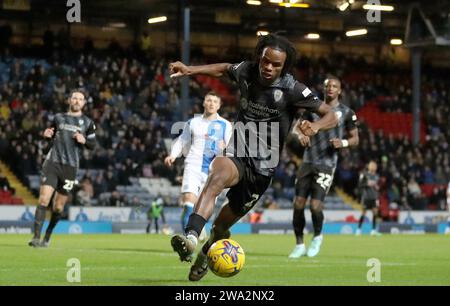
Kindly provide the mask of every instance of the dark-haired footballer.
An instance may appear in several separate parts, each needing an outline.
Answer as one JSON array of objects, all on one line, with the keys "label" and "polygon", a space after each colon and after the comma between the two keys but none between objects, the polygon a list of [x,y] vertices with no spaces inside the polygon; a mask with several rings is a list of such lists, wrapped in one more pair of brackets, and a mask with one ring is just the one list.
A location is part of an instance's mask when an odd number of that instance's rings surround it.
[{"label": "dark-haired footballer", "polygon": [[[324,100],[335,112],[338,118],[338,125],[334,128],[326,131],[322,131],[311,137],[306,136],[298,131],[300,144],[306,148],[303,157],[303,162],[297,174],[296,187],[296,196],[294,200],[293,221],[294,232],[296,237],[296,246],[289,256],[289,258],[298,258],[305,255],[312,257],[316,256],[319,252],[323,240],[322,231],[324,217],[323,210],[323,202],[331,186],[338,160],[338,152],[341,148],[358,146],[359,140],[357,122],[357,117],[353,110],[340,102],[339,99],[342,89],[340,80],[334,76],[329,76],[324,82]],[[306,203],[308,198],[310,198],[310,209],[313,223],[314,235],[308,250],[306,250],[303,237],[303,233],[305,225],[305,217],[304,212]],[[307,112],[302,117],[313,122],[320,118],[315,114]]]},{"label": "dark-haired footballer", "polygon": [[[42,170],[39,203],[36,208],[34,226],[34,235],[29,245],[33,247],[48,247],[51,235],[57,223],[61,218],[61,214],[68,199],[70,193],[75,185],[81,152],[83,148],[94,149],[96,141],[95,132],[95,123],[81,112],[86,102],[84,90],[80,89],[72,90],[68,99],[69,109],[68,113],[57,113],[54,117],[51,127],[47,128],[43,134],[44,138],[51,139],[53,143],[44,161]],[[41,231],[45,218],[47,208],[53,196],[53,201],[51,218],[44,239],[40,242]]]},{"label": "dark-haired footballer", "polygon": [[187,66],[180,62],[170,63],[171,77],[177,77],[203,74],[215,77],[227,76],[238,85],[240,92],[240,103],[232,137],[223,155],[215,158],[211,164],[207,182],[196,203],[185,230],[185,234],[173,236],[170,242],[182,261],[191,261],[198,241],[198,237],[207,221],[212,215],[215,199],[224,189],[230,188],[227,197],[228,202],[223,206],[213,224],[210,238],[203,246],[188,276],[191,281],[200,280],[207,272],[206,252],[215,241],[230,237],[229,228],[251,210],[269,186],[279,161],[281,151],[298,109],[306,109],[318,114],[322,118],[315,122],[304,121],[296,126],[305,135],[312,136],[320,130],[335,127],[337,119],[331,107],[321,101],[304,85],[295,80],[289,72],[296,59],[296,50],[286,38],[271,34],[260,37],[255,50],[255,55],[253,61],[244,61],[238,64],[223,63],[199,66]]}]

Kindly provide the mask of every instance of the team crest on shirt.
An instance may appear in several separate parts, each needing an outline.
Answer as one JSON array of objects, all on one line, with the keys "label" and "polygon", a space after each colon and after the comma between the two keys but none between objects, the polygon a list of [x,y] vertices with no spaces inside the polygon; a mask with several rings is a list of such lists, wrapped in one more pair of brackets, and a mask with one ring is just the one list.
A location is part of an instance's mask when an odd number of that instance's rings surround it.
[{"label": "team crest on shirt", "polygon": [[84,120],[82,119],[79,120],[79,125],[83,125],[84,124]]},{"label": "team crest on shirt", "polygon": [[274,92],[274,96],[275,102],[279,102],[281,99],[283,95],[283,92],[281,90],[277,89]]},{"label": "team crest on shirt", "polygon": [[339,122],[341,120],[342,116],[343,115],[341,111],[339,111],[335,112],[336,115]]},{"label": "team crest on shirt", "polygon": [[243,110],[246,110],[248,106],[248,103],[246,99],[244,98],[243,97],[240,101],[240,105]]}]

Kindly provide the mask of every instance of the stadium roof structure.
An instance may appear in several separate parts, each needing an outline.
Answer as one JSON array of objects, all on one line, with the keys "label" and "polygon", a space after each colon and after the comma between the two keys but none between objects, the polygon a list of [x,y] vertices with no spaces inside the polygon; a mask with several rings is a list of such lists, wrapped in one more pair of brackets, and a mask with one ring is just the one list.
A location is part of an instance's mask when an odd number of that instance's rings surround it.
[{"label": "stadium roof structure", "polygon": [[[309,33],[320,33],[320,39],[326,41],[341,41],[352,40],[384,43],[393,37],[404,38],[412,2],[405,0],[392,1],[384,0],[324,0],[320,1],[308,0],[259,0],[260,5],[249,5],[246,0],[102,0],[88,1],[80,0],[83,22],[101,26],[106,26],[112,24],[135,28],[144,25],[151,28],[177,29],[181,31],[182,25],[182,8],[187,5],[191,10],[191,30],[197,32],[205,32],[247,34],[256,35],[256,31],[283,32],[288,36],[303,37]],[[27,0],[31,3],[28,11],[8,11],[0,8],[0,18],[5,20],[17,18],[30,18],[34,21],[63,22],[67,11],[66,1],[58,0]],[[439,39],[435,40],[443,42],[450,31],[450,2],[445,0],[420,1],[415,4],[433,25]],[[362,8],[364,4],[376,2],[394,7],[393,11],[381,13],[379,21],[370,22],[367,17],[368,11]],[[168,20],[164,24],[146,25],[147,18],[166,15]],[[367,35],[355,37],[346,37],[345,32],[349,30],[363,28],[368,30]],[[309,8],[303,8],[280,6],[280,1],[287,3],[309,5]]]}]

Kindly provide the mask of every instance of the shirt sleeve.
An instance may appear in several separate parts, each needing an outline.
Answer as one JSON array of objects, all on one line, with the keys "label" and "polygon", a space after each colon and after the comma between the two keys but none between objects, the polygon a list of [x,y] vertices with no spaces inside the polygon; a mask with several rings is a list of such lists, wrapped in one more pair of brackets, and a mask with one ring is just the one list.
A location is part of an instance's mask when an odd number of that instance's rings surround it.
[{"label": "shirt sleeve", "polygon": [[190,124],[191,120],[189,120],[185,125],[182,133],[174,142],[172,146],[170,156],[176,158],[178,158],[182,152],[184,148],[185,148],[190,145],[191,141],[191,137]]},{"label": "shirt sleeve", "polygon": [[225,137],[224,141],[227,146],[231,138],[233,130],[231,123],[227,121],[226,124]]},{"label": "shirt sleeve", "polygon": [[241,81],[243,73],[244,72],[248,69],[249,69],[251,63],[248,61],[243,61],[243,62],[235,64],[232,64],[229,68],[227,74],[228,72],[228,77],[233,81],[237,83],[238,83]]},{"label": "shirt sleeve", "polygon": [[310,89],[302,83],[296,82],[292,91],[292,100],[291,98],[292,103],[295,108],[302,108],[308,111],[317,112],[322,102],[316,95],[314,95]]},{"label": "shirt sleeve", "polygon": [[96,128],[95,123],[91,121],[88,128],[86,132],[86,141],[85,145],[87,149],[91,150],[95,148],[96,142],[96,136],[95,132]]},{"label": "shirt sleeve", "polygon": [[348,131],[350,131],[358,127],[358,123],[357,116],[353,110],[350,110],[347,114],[346,118],[345,119],[345,126]]}]

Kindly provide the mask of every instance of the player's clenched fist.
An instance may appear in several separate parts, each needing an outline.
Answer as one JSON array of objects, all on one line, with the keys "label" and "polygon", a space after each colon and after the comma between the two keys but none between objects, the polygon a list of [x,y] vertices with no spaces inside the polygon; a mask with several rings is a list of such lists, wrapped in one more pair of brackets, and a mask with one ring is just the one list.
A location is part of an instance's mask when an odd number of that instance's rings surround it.
[{"label": "player's clenched fist", "polygon": [[300,144],[304,147],[310,147],[311,143],[310,142],[310,137],[303,135],[299,135],[298,139],[299,139]]},{"label": "player's clenched fist", "polygon": [[302,133],[306,136],[312,136],[318,133],[318,128],[311,122],[307,120],[303,120],[305,121],[302,121],[300,126],[299,128],[301,132]]},{"label": "player's clenched fist", "polygon": [[343,147],[343,145],[341,139],[335,138],[334,138],[330,140],[330,142],[333,147],[334,148],[338,149]]},{"label": "player's clenched fist", "polygon": [[171,156],[167,156],[164,161],[164,163],[167,167],[171,167],[173,164],[175,160],[175,158]]},{"label": "player's clenched fist", "polygon": [[186,65],[179,61],[169,64],[170,76],[171,78],[175,78],[183,76],[188,74],[188,69]]},{"label": "player's clenched fist", "polygon": [[46,138],[52,138],[54,134],[54,128],[47,128],[44,132],[43,136]]},{"label": "player's clenched fist", "polygon": [[76,132],[73,137],[77,142],[81,144],[85,144],[86,143],[86,139],[85,138],[81,133],[77,132]]}]

